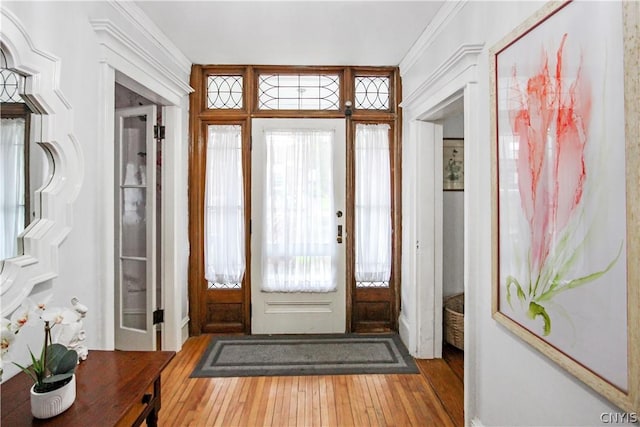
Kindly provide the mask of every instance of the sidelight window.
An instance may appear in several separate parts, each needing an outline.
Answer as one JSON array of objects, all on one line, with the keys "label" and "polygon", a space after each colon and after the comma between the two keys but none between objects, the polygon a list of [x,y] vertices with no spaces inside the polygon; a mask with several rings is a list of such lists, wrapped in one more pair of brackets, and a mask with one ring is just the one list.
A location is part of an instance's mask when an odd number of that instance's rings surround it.
[{"label": "sidelight window", "polygon": [[241,127],[236,125],[209,125],[208,130],[208,138],[207,142],[204,226],[205,277],[210,289],[227,289],[240,288],[245,271],[245,240],[244,217],[244,202],[242,160]]},{"label": "sidelight window", "polygon": [[355,153],[355,253],[356,257],[355,268],[356,287],[388,287],[391,273],[392,250],[391,239],[392,235],[391,216],[389,125],[385,124],[376,124],[372,125],[358,124],[356,128]]}]

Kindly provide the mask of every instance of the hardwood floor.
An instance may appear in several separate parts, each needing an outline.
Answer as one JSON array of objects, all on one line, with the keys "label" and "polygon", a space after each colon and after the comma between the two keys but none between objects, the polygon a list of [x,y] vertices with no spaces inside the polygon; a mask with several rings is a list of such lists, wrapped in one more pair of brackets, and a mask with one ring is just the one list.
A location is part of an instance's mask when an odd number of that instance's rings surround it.
[{"label": "hardwood floor", "polygon": [[190,338],[162,374],[162,408],[159,415],[159,426],[392,426],[463,426],[463,352],[446,344],[443,359],[417,360],[421,375],[362,375],[219,378],[188,378],[207,346],[211,335]]}]

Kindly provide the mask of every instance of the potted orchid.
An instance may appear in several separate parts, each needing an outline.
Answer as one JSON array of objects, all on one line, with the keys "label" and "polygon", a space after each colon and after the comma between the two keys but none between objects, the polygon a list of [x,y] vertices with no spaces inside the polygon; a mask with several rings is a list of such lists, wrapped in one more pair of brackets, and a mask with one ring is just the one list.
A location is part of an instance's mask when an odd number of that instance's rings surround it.
[{"label": "potted orchid", "polygon": [[58,325],[70,325],[79,321],[79,314],[69,309],[49,308],[43,303],[35,305],[28,300],[13,314],[10,321],[3,319],[2,335],[1,339],[3,356],[8,352],[16,334],[27,324],[31,324],[34,317],[39,317],[44,323],[44,344],[38,357],[28,348],[32,364],[28,367],[12,362],[31,377],[34,383],[31,389],[31,406],[32,414],[37,418],[50,418],[63,412],[71,406],[75,400],[76,392],[75,370],[79,360],[77,351],[73,349],[68,349],[64,344],[52,342],[52,329]]}]

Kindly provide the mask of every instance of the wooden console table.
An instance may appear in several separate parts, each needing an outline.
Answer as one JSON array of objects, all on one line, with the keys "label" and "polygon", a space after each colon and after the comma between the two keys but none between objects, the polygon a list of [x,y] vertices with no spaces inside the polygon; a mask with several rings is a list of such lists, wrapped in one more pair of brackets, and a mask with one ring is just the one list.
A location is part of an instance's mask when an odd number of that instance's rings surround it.
[{"label": "wooden console table", "polygon": [[175,352],[104,351],[90,350],[87,360],[81,362],[76,371],[76,399],[73,405],[63,413],[55,417],[45,420],[36,419],[31,415],[29,390],[33,382],[26,374],[20,373],[1,385],[1,426],[10,426],[139,426],[146,420],[148,426],[156,426],[161,403],[160,377],[162,371],[174,356]]}]

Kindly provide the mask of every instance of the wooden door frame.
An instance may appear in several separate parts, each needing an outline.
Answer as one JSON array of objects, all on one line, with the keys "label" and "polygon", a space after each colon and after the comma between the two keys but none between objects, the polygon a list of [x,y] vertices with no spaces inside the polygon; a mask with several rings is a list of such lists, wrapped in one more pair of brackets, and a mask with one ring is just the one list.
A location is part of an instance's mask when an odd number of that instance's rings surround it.
[{"label": "wooden door frame", "polygon": [[[300,66],[201,65],[193,64],[190,83],[195,90],[190,96],[189,133],[189,232],[190,250],[188,274],[189,278],[189,334],[193,336],[203,333],[203,319],[206,313],[206,281],[204,277],[204,181],[206,161],[206,126],[210,124],[243,125],[243,156],[246,242],[245,247],[246,271],[243,279],[241,296],[234,295],[231,302],[242,304],[242,324],[208,330],[207,332],[251,334],[251,286],[250,277],[251,253],[250,249],[251,209],[251,119],[256,118],[342,118],[346,120],[347,167],[346,197],[347,209],[345,223],[347,235],[353,235],[354,225],[354,146],[355,125],[359,123],[386,123],[390,125],[390,144],[392,203],[392,276],[390,282],[391,299],[389,321],[384,327],[377,325],[369,329],[354,325],[353,311],[356,292],[354,275],[355,245],[353,239],[347,239],[346,258],[346,332],[355,332],[387,330],[397,331],[400,308],[401,262],[401,131],[402,117],[399,105],[402,91],[398,67],[353,67],[331,66],[314,67]],[[288,110],[284,111],[259,110],[257,106],[257,85],[259,73],[303,74],[308,73],[331,73],[340,75],[340,109],[329,111]],[[349,109],[345,107],[345,100],[355,101],[353,78],[357,76],[388,76],[390,80],[389,111]],[[213,110],[207,108],[207,79],[208,75],[241,75],[243,79],[243,104],[241,108]],[[221,293],[221,299],[227,298]]]}]

